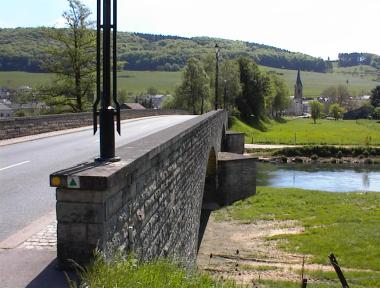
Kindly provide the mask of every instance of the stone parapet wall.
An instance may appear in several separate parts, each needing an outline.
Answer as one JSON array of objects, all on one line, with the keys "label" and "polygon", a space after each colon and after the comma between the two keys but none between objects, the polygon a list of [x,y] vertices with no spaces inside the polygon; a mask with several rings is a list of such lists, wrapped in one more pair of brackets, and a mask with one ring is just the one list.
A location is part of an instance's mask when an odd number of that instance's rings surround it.
[{"label": "stone parapet wall", "polygon": [[[223,111],[213,111],[121,147],[115,153],[123,159],[119,162],[103,164],[87,163],[50,175],[51,183],[57,187],[58,257],[61,266],[65,267],[69,258],[80,264],[88,264],[96,247],[108,253],[118,249],[136,252],[142,259],[152,259],[157,257],[171,255],[189,262],[195,261],[197,252],[199,227],[206,175],[210,152],[217,153],[221,151],[223,135],[227,121],[227,114]],[[72,179],[78,182],[79,188],[69,188]]]},{"label": "stone parapet wall", "polygon": [[[29,117],[24,117],[0,120],[0,140],[26,136],[55,131],[93,125],[93,114],[90,112],[85,112],[83,113],[60,114],[54,115],[49,115]],[[156,109],[147,109],[143,110],[121,110],[121,120],[153,116],[166,115],[181,115],[188,114],[188,112],[182,110]]]}]

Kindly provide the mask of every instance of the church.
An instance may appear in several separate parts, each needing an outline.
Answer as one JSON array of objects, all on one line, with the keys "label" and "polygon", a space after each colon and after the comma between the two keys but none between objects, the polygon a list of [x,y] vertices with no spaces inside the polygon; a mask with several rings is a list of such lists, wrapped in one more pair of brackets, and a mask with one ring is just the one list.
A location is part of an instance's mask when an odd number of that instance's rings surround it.
[{"label": "church", "polygon": [[304,111],[303,98],[303,85],[301,79],[300,70],[298,69],[297,77],[295,86],[294,87],[294,96],[290,96],[290,101],[289,106],[286,110],[286,114],[289,115],[298,116],[302,116]]}]

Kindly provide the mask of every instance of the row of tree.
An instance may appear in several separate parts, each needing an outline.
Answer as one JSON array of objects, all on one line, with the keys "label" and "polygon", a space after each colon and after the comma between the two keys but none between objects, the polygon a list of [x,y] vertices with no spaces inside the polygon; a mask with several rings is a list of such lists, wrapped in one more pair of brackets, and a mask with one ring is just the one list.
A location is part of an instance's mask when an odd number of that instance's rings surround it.
[{"label": "row of tree", "polygon": [[201,60],[194,58],[189,59],[183,71],[182,80],[181,84],[177,89],[175,95],[164,104],[169,108],[179,108],[188,110],[194,114],[201,114],[214,108],[215,100],[215,89],[218,89],[219,100],[218,98],[219,106],[229,110],[238,110],[242,118],[248,121],[255,119],[259,120],[269,115],[275,116],[280,114],[288,106],[289,100],[288,89],[284,81],[277,76],[261,71],[256,63],[247,57],[242,57],[236,60],[221,60],[218,87],[215,86],[216,76],[216,60],[214,55],[210,54]]}]

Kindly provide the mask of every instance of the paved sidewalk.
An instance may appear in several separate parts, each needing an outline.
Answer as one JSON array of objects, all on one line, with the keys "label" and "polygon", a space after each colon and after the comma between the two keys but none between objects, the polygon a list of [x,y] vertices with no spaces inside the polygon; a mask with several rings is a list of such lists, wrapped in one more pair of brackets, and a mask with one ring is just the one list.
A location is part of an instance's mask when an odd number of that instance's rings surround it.
[{"label": "paved sidewalk", "polygon": [[[0,288],[67,288],[68,286],[63,271],[57,270],[56,249],[56,228],[55,213],[49,213],[0,243]],[[75,272],[70,272],[69,277],[75,280]]]}]

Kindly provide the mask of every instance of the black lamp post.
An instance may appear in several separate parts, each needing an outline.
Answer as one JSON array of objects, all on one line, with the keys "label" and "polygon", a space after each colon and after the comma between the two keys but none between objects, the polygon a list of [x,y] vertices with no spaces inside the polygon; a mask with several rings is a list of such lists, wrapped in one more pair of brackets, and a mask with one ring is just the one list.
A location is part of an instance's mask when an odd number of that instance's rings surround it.
[{"label": "black lamp post", "polygon": [[217,110],[219,105],[218,100],[219,102],[219,88],[218,90],[219,84],[219,62],[220,52],[220,48],[217,43],[215,46],[216,59],[216,63],[215,88],[215,110]]},{"label": "black lamp post", "polygon": [[226,111],[227,107],[226,104],[227,106],[227,81],[225,78],[224,83],[224,100],[223,98],[224,102],[224,108]]},{"label": "black lamp post", "polygon": [[[96,160],[103,161],[117,161],[121,159],[115,156],[115,140],[114,121],[115,115],[117,120],[117,130],[120,135],[120,106],[117,100],[117,77],[116,79],[117,70],[117,0],[113,0],[113,4],[111,8],[111,0],[97,0],[97,78],[97,97],[93,106],[94,118],[94,135],[97,130],[97,116],[99,116],[100,142],[100,157]],[[113,101],[116,106],[116,110],[112,107],[111,98],[111,90]],[[112,85],[111,82],[111,49],[112,51]],[[97,109],[100,100],[101,107],[98,113]],[[111,14],[114,17],[111,25]],[[103,13],[103,21],[100,20]],[[111,37],[112,39],[112,46],[111,43]],[[112,29],[112,37],[111,36]]]}]

